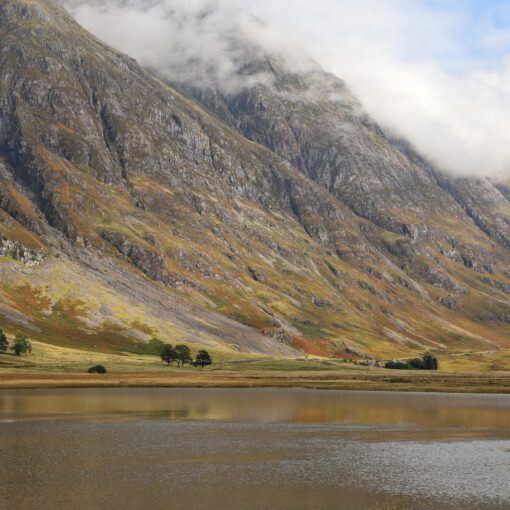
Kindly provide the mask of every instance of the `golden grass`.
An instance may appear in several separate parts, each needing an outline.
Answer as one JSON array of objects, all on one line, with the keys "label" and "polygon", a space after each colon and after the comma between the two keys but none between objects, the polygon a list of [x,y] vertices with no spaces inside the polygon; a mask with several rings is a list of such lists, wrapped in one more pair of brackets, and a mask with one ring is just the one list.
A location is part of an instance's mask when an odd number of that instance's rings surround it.
[{"label": "golden grass", "polygon": [[166,371],[150,372],[121,372],[98,375],[82,373],[56,372],[38,372],[28,369],[20,368],[15,370],[0,370],[0,388],[52,388],[75,387],[207,387],[230,388],[258,388],[262,387],[381,391],[413,391],[467,393],[510,393],[510,375],[502,373],[487,374],[477,373],[432,373],[405,372],[395,373],[385,370],[348,371],[350,370],[307,372],[254,371],[236,371],[189,369],[179,370],[171,368]]}]

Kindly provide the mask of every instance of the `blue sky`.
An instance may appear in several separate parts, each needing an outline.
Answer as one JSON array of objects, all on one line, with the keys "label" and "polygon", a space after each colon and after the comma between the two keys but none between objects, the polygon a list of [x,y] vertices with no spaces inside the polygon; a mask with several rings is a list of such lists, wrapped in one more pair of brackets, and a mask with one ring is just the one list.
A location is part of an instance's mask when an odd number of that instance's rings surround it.
[{"label": "blue sky", "polygon": [[326,68],[344,79],[360,99],[367,110],[383,125],[397,134],[407,138],[422,152],[442,168],[455,174],[510,177],[510,133],[507,126],[510,115],[510,0],[313,0],[247,0],[242,3],[300,43]]},{"label": "blue sky", "polygon": [[445,10],[458,22],[457,26],[453,26],[452,35],[458,43],[458,54],[450,56],[466,57],[466,59],[485,60],[490,63],[504,55],[510,53],[510,5],[508,1],[496,0],[466,0],[462,1],[456,0],[451,1],[437,0],[423,0],[423,6],[437,12],[440,16]]},{"label": "blue sky", "polygon": [[[401,33],[401,44],[398,50],[403,58],[411,59],[428,59],[433,60],[453,70],[471,65],[494,65],[503,56],[510,54],[510,0],[380,0],[376,1],[366,0],[316,0],[305,7],[304,2],[290,2],[286,0],[246,0],[244,4],[270,22],[280,22],[287,16],[290,21],[286,23],[289,29],[291,24],[304,28],[307,24],[316,31],[327,30],[335,30],[327,20],[334,22],[345,13],[345,17],[353,22],[363,36],[373,37],[377,32],[384,40],[385,32],[395,31]],[[425,34],[431,38],[428,42],[422,43]],[[420,35],[418,45],[416,41],[416,34]],[[290,13],[288,9],[289,4],[293,4]],[[381,12],[385,12],[386,16],[381,16]],[[388,23],[388,17],[394,21]]]}]

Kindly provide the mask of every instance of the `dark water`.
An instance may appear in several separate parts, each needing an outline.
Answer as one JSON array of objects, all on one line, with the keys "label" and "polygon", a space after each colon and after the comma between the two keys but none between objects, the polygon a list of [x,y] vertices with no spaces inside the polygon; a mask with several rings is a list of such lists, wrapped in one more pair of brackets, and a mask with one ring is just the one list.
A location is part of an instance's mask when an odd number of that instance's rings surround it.
[{"label": "dark water", "polygon": [[43,509],[214,509],[510,509],[510,396],[494,396],[376,393],[323,392],[303,390],[103,389],[99,390],[0,391],[0,509]]}]

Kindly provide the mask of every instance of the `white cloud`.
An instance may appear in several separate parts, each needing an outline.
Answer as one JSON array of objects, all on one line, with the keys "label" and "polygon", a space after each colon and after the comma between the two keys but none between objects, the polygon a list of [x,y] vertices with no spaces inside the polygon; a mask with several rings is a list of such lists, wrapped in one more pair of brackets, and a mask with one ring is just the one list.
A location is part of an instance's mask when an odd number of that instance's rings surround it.
[{"label": "white cloud", "polygon": [[[259,6],[259,14],[284,24],[285,30],[302,33],[308,50],[323,66],[345,79],[367,109],[380,123],[408,139],[439,166],[457,174],[478,175],[510,175],[510,130],[506,127],[510,116],[510,58],[500,58],[496,61],[474,60],[466,46],[476,45],[477,41],[464,39],[462,28],[467,28],[472,20],[469,13],[459,1],[439,2],[433,8],[418,0],[356,0],[323,0],[312,4],[303,0],[295,0],[289,16],[285,18],[282,9],[287,2],[277,0],[272,2],[253,2],[253,7]],[[472,38],[478,37],[483,50],[488,48],[489,42],[501,45],[504,31],[493,27],[487,15]]]},{"label": "white cloud", "polygon": [[[171,81],[194,83],[198,85],[211,84],[230,92],[253,83],[268,80],[268,75],[263,73],[249,78],[240,74],[246,59],[246,54],[278,47],[284,41],[277,34],[251,15],[247,10],[239,8],[235,0],[63,0],[64,4],[83,26],[108,43],[135,58],[143,65],[153,69]],[[291,58],[296,61],[298,51]]]},{"label": "white cloud", "polygon": [[[104,40],[139,60],[142,65],[157,69],[172,81],[187,80],[202,84],[205,78],[233,91],[244,83],[239,75],[246,46],[233,43],[240,33],[248,42],[261,44],[264,50],[281,50],[288,60],[301,66],[306,62],[294,48],[300,45],[326,68],[346,80],[369,112],[382,124],[410,140],[417,148],[443,168],[458,174],[491,175],[510,175],[510,130],[507,125],[510,114],[510,57],[504,57],[504,46],[509,32],[490,23],[494,12],[475,20],[462,0],[355,0],[194,0],[64,0],[80,23]],[[473,21],[478,22],[471,40],[464,36]],[[269,28],[253,21],[251,11],[270,24]],[[485,56],[480,58],[473,47]]]}]

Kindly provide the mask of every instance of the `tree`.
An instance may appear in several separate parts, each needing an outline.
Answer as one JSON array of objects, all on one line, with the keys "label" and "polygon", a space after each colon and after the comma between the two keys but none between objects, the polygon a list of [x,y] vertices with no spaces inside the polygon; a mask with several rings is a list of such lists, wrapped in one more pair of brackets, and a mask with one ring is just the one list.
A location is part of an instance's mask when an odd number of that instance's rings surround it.
[{"label": "tree", "polygon": [[406,363],[399,361],[394,360],[386,362],[385,367],[385,368],[389,369],[398,370],[406,370],[410,369],[410,365]]},{"label": "tree", "polygon": [[197,355],[195,361],[195,365],[197,366],[201,366],[202,370],[205,366],[211,365],[212,364],[212,360],[208,352],[204,350],[200,350]]},{"label": "tree", "polygon": [[416,358],[412,359],[408,362],[410,367],[416,370],[423,370],[425,369],[425,365],[423,360],[419,358]]},{"label": "tree", "polygon": [[166,362],[168,366],[169,364],[173,362],[177,360],[178,360],[178,358],[176,350],[171,344],[165,344],[162,349],[160,356],[162,361]]},{"label": "tree", "polygon": [[161,354],[165,348],[165,344],[159,339],[155,337],[149,341],[149,347],[150,351],[154,353]]},{"label": "tree", "polygon": [[27,352],[32,352],[32,348],[31,344],[28,339],[23,335],[19,334],[15,337],[12,349],[18,357],[19,356]]},{"label": "tree", "polygon": [[175,351],[177,355],[177,358],[178,366],[188,363],[192,362],[191,352],[188,346],[184,345],[178,345],[175,347]]},{"label": "tree", "polygon": [[409,369],[420,370],[438,370],[439,366],[439,363],[437,358],[429,353],[426,353],[422,359],[418,358],[411,359],[406,362],[398,361],[394,360],[386,362],[385,367],[389,369],[405,370]]},{"label": "tree", "polygon": [[6,336],[4,332],[0,329],[0,352],[6,352],[8,348],[8,341]]},{"label": "tree", "polygon": [[439,364],[438,359],[429,353],[428,353],[423,356],[423,362],[425,371],[426,370],[438,370],[439,366]]}]

